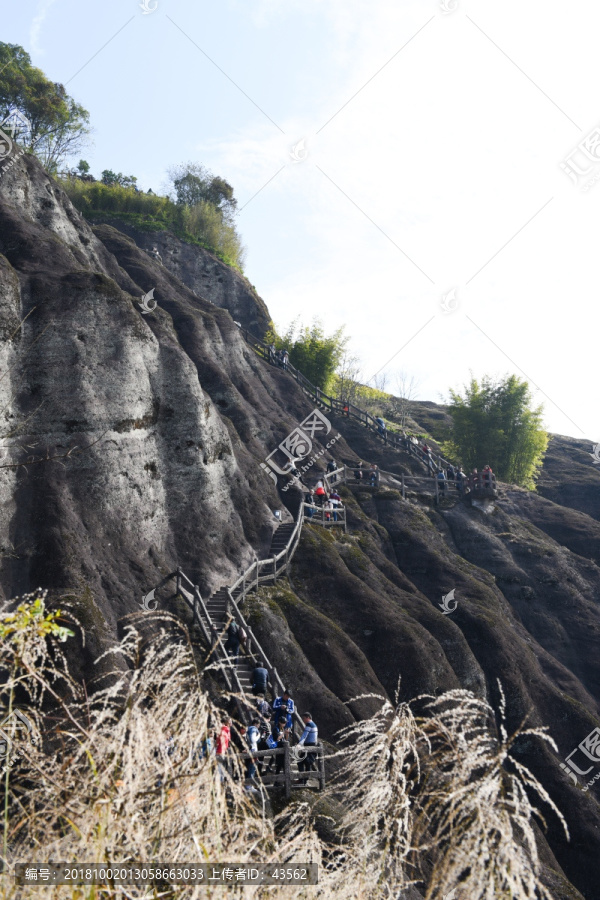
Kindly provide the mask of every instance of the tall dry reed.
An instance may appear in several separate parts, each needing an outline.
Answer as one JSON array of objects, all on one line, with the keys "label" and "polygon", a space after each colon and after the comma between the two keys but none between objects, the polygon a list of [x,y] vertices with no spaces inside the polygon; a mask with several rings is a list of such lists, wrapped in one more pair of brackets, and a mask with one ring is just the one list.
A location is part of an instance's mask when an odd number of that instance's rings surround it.
[{"label": "tall dry reed", "polygon": [[[115,663],[91,698],[71,678],[57,639],[68,635],[43,627],[44,615],[1,638],[0,665],[5,680],[0,695],[5,712],[18,705],[35,724],[37,743],[19,742],[20,760],[2,773],[6,872],[0,880],[0,897],[40,897],[40,887],[15,887],[9,868],[16,862],[116,863],[266,863],[315,862],[320,865],[320,885],[294,889],[294,896],[330,900],[398,898],[412,884],[428,899],[455,891],[456,900],[549,897],[539,882],[539,863],[532,826],[533,808],[526,789],[532,789],[560,815],[533,776],[508,754],[512,743],[502,723],[497,734],[491,707],[466,691],[452,691],[439,698],[418,698],[420,714],[415,716],[412,704],[385,703],[377,715],[342,731],[337,756],[338,775],[326,790],[345,809],[335,847],[317,836],[308,802],[294,802],[273,818],[262,796],[245,792],[240,764],[223,781],[213,755],[202,755],[203,741],[224,713],[209,701],[186,629],[172,615],[144,615],[144,631],[153,626],[152,639],[143,638],[131,623],[121,643],[104,656]],[[159,897],[153,888],[129,886],[102,889],[65,887],[45,888],[45,897]],[[226,896],[290,898],[290,888],[231,885]],[[211,896],[209,887],[180,886],[159,895],[186,898]],[[525,733],[549,739],[536,729]]]}]

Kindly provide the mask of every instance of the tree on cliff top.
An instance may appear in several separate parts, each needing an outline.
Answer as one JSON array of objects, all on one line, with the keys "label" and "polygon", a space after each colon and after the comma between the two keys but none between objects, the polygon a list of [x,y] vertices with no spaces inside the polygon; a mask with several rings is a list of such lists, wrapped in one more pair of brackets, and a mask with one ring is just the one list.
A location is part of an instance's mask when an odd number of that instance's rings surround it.
[{"label": "tree on cliff top", "polygon": [[528,382],[511,375],[496,382],[486,375],[479,383],[474,377],[465,387],[463,396],[451,389],[450,393],[452,401],[449,412],[453,420],[453,437],[445,446],[446,452],[460,460],[465,468],[472,469],[489,463],[499,479],[532,489],[535,485],[536,472],[541,466],[548,443],[548,436],[542,426],[542,406],[531,409],[532,398]]},{"label": "tree on cliff top", "polygon": [[168,171],[169,177],[172,182],[177,204],[193,207],[203,203],[208,203],[220,212],[224,220],[230,222],[237,208],[237,201],[234,197],[234,189],[226,180],[219,176],[214,176],[201,164],[190,162],[171,167]]},{"label": "tree on cliff top", "polygon": [[319,319],[314,320],[311,326],[301,326],[296,318],[281,337],[274,331],[267,332],[266,339],[268,343],[274,342],[278,349],[287,349],[291,363],[316,386],[325,391],[329,390],[336,370],[342,359],[348,340],[344,335],[343,325],[330,335],[326,335],[322,324]]},{"label": "tree on cliff top", "polygon": [[234,218],[237,208],[237,201],[234,196],[234,189],[224,178],[214,175],[200,163],[189,162],[170,167],[167,172],[172,186],[171,200],[175,202],[184,222],[185,228],[193,234],[199,235],[212,246],[219,249],[227,259],[242,269],[245,257],[245,249],[235,227]]},{"label": "tree on cliff top", "polygon": [[28,149],[38,157],[47,170],[54,173],[68,156],[80,150],[89,134],[89,113],[69,96],[62,84],[50,81],[39,68],[32,66],[30,56],[21,46],[0,42],[0,122],[9,114],[17,110],[25,116],[31,126],[24,142]]}]

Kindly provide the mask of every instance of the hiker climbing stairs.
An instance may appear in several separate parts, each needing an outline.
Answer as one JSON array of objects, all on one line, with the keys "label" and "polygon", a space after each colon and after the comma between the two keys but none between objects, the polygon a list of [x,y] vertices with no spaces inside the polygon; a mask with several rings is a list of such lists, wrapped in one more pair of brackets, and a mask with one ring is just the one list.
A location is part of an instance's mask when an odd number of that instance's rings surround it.
[{"label": "hiker climbing stairs", "polygon": [[[231,619],[233,610],[230,610],[229,591],[227,586],[219,588],[208,600],[206,606],[209,616],[219,632],[223,632]],[[254,665],[251,659],[245,656],[240,649],[236,666],[232,665],[236,672],[240,686],[245,697],[251,697],[252,677]]]},{"label": "hiker climbing stairs", "polygon": [[[273,534],[268,559],[256,559],[233,584],[220,587],[206,600],[202,598],[199,587],[180,568],[164,577],[151,593],[152,596],[170,582],[175,579],[175,592],[167,600],[183,599],[192,614],[194,626],[201,634],[204,645],[210,650],[214,662],[220,671],[230,696],[236,697],[241,721],[248,723],[256,708],[252,690],[254,667],[259,666],[266,668],[274,695],[281,696],[285,687],[276,669],[270,662],[240,608],[247,594],[263,584],[273,583],[287,572],[299,542],[304,520],[302,503],[294,523],[281,523]],[[297,760],[292,763],[289,743],[285,740],[283,749],[268,750],[269,754],[285,754],[284,774],[270,776],[270,788],[281,782],[288,797],[293,786],[307,784],[303,778],[294,784],[293,776],[297,771]],[[225,648],[227,627],[233,619],[246,633],[246,645],[241,647],[236,663]],[[319,790],[323,790],[325,783],[324,752],[323,745],[319,742],[316,746],[317,773],[306,777],[316,781]],[[302,731],[305,724],[296,710],[293,715],[295,724]]]}]

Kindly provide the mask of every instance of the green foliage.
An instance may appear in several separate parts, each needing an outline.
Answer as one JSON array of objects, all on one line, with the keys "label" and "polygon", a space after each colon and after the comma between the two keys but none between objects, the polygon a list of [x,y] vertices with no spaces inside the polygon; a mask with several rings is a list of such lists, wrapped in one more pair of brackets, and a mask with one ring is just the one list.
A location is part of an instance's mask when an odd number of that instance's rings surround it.
[{"label": "green foliage", "polygon": [[205,167],[197,163],[190,162],[171,167],[168,171],[175,193],[176,203],[192,208],[198,206],[209,205],[220,214],[223,219],[230,223],[237,206],[232,186],[224,179],[218,176],[213,176]]},{"label": "green foliage", "polygon": [[226,263],[241,270],[244,257],[244,250],[241,240],[234,227],[225,221],[222,215],[205,201],[194,207],[178,204],[168,197],[150,193],[144,193],[118,183],[88,182],[75,178],[60,179],[61,185],[76,208],[91,220],[113,216],[128,222],[145,231],[169,230],[185,241],[202,247],[212,252]]},{"label": "green foliage", "polygon": [[384,415],[384,410],[392,398],[390,394],[376,388],[356,382],[349,383],[348,379],[336,372],[331,381],[331,389],[334,396],[343,401],[351,403],[373,415]]},{"label": "green foliage", "polygon": [[274,342],[277,349],[288,349],[290,362],[302,372],[314,385],[327,392],[331,389],[335,371],[342,357],[348,338],[344,336],[344,327],[342,326],[330,335],[326,335],[322,324],[319,319],[314,320],[311,326],[300,326],[296,318],[281,337],[273,328],[268,331],[265,340],[269,343]]},{"label": "green foliage", "polygon": [[7,639],[16,644],[20,644],[29,640],[52,636],[63,642],[70,636],[74,636],[74,631],[58,624],[62,611],[45,612],[45,596],[36,596],[32,602],[26,602],[19,605],[15,613],[4,615],[0,620],[0,639]]},{"label": "green foliage", "polygon": [[450,391],[452,403],[449,407],[454,426],[451,440],[446,442],[444,449],[451,458],[459,458],[468,470],[489,463],[499,479],[533,489],[537,471],[541,466],[548,443],[548,436],[542,426],[542,406],[531,409],[531,393],[527,382],[512,375],[496,382],[485,375],[480,384],[474,377],[466,387],[464,397],[454,391]]},{"label": "green foliage", "polygon": [[119,185],[126,188],[136,188],[137,177],[133,176],[125,176],[121,173],[115,173],[111,170],[104,170],[101,174],[101,182],[107,186]]},{"label": "green foliage", "polygon": [[26,145],[50,172],[56,172],[66,157],[80,149],[89,134],[89,113],[69,96],[62,84],[50,81],[39,68],[32,66],[29,54],[21,46],[0,42],[0,118],[5,118],[8,113],[16,109],[26,116],[31,126],[31,131],[27,136]]},{"label": "green foliage", "polygon": [[207,201],[200,201],[194,207],[183,207],[183,228],[190,234],[205,242],[208,247],[217,249],[222,258],[242,269],[245,256],[245,251],[240,236],[233,225],[224,217],[219,209]]},{"label": "green foliage", "polygon": [[[146,215],[156,219],[161,219],[167,224],[173,219],[174,205],[168,198],[155,195],[149,195],[118,184],[111,185],[100,182],[86,182],[76,178],[61,179],[61,185],[76,208],[85,214],[93,210],[100,211],[128,212]],[[181,214],[179,220],[182,225]]]},{"label": "green foliage", "polygon": [[85,160],[81,159],[78,164],[77,169],[80,175],[85,175],[89,174],[90,168],[89,163]]}]

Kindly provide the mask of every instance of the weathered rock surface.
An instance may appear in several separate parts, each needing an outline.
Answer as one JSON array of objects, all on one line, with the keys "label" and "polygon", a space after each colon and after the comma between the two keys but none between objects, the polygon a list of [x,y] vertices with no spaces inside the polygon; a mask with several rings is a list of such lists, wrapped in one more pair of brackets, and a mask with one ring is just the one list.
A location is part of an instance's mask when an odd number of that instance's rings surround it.
[{"label": "weathered rock surface", "polygon": [[[181,565],[205,591],[233,579],[255,554],[267,552],[275,523],[271,511],[280,502],[251,454],[261,459],[295,424],[284,416],[281,394],[289,390],[283,373],[268,372],[247,346],[228,312],[199,298],[121,233],[104,227],[122,252],[118,263],[34,159],[26,157],[0,180],[0,240],[3,389],[4,466],[32,457],[36,460],[26,468],[0,469],[4,555],[0,583],[6,598],[40,586],[77,595],[87,589],[93,597],[95,630],[117,635],[119,618],[138,609],[136,602],[167,572]],[[157,306],[153,313],[143,316],[138,300],[154,287]],[[101,647],[93,631],[87,640],[90,655]],[[43,456],[59,457],[73,451],[69,459],[41,462]]]},{"label": "weathered rock surface", "polygon": [[[234,320],[238,321],[261,339],[269,326],[270,318],[266,305],[249,281],[240,272],[224,263],[210,251],[184,241],[169,232],[145,232],[128,223],[110,216],[103,222],[132,237],[140,248],[149,250],[156,246],[167,270],[189,288],[196,296],[228,310]],[[96,215],[93,221],[99,224],[93,230],[103,242],[106,232],[100,223],[103,217]]]},{"label": "weathered rock surface", "polygon": [[[243,321],[235,273],[205,291],[195,279],[206,262],[175,263],[154,235],[167,264],[161,267],[137,245],[143,241],[105,224],[92,230],[34,160],[26,157],[0,179],[0,372],[2,447],[0,475],[0,589],[5,599],[42,585],[55,598],[72,596],[87,630],[86,649],[71,647],[82,678],[94,680],[91,661],[117,637],[127,616],[138,612],[141,596],[180,564],[204,593],[233,580],[255,555],[266,556],[276,521],[271,511],[285,504],[293,516],[299,499],[292,491],[279,496],[258,464],[313,407],[288,374],[268,366],[248,348],[232,318]],[[270,659],[293,690],[298,703],[311,709],[324,737],[377,707],[375,698],[349,702],[360,693],[394,697],[399,681],[401,700],[462,686],[499,705],[498,679],[506,692],[509,726],[516,729],[524,720],[548,727],[559,754],[537,741],[523,739],[516,748],[520,759],[532,768],[567,818],[572,840],[567,844],[551,811],[544,809],[548,824],[545,878],[559,897],[575,896],[558,869],[590,900],[600,897],[594,869],[600,846],[600,783],[586,793],[571,783],[558,765],[597,725],[600,715],[599,611],[600,575],[599,473],[581,443],[554,436],[538,494],[504,485],[490,515],[448,500],[439,505],[404,501],[391,489],[342,488],[348,511],[348,534],[306,527],[291,570],[291,579],[249,600],[247,613]],[[387,448],[357,423],[335,417],[336,459],[373,462],[398,475],[420,470],[418,463]],[[422,403],[431,430],[448,426],[443,409]],[[454,589],[458,608],[448,616],[440,611],[441,596]],[[158,308],[143,316],[138,300],[153,288]]]}]

